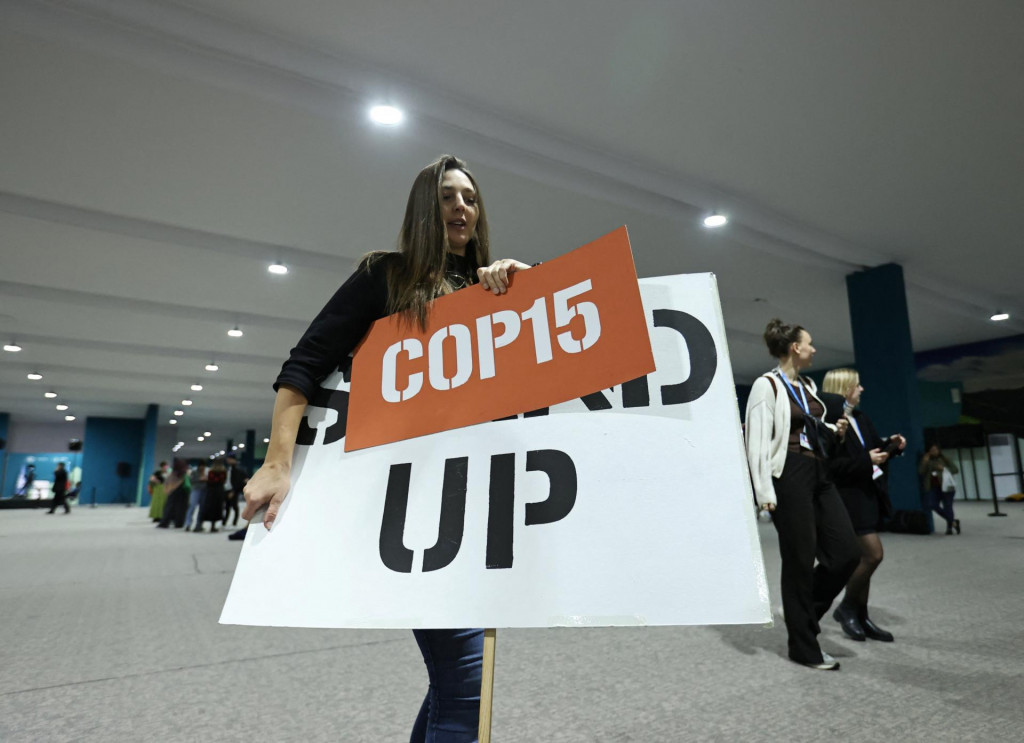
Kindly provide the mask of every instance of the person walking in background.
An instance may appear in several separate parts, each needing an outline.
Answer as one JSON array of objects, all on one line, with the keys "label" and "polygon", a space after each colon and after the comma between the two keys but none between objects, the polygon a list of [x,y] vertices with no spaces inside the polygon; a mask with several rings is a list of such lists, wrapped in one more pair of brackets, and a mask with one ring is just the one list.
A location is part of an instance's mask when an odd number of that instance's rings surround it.
[{"label": "person walking in background", "polygon": [[67,501],[66,495],[68,483],[68,475],[63,462],[58,462],[54,474],[54,478],[52,487],[53,491],[53,503],[50,510],[46,513],[53,514],[58,506],[62,505],[66,514],[70,513],[70,507]]},{"label": "person walking in background", "polygon": [[166,503],[166,493],[164,485],[168,474],[168,465],[166,461],[161,461],[157,470],[151,475],[148,485],[148,491],[151,497],[151,502],[149,510],[149,517],[155,522],[159,522],[163,516],[164,507]]},{"label": "person walking in background", "polygon": [[234,513],[233,525],[237,526],[239,515],[239,502],[243,489],[249,478],[249,474],[244,467],[240,466],[236,458],[232,453],[226,457],[227,475],[227,482],[225,488],[225,502],[223,518],[223,523],[226,528],[230,512]]},{"label": "person walking in background", "polygon": [[953,503],[955,496],[955,482],[951,476],[959,472],[958,467],[946,458],[937,444],[932,444],[921,459],[918,469],[921,480],[921,486],[927,500],[927,506],[946,521],[946,535],[961,534],[960,520],[955,518]]},{"label": "person walking in background", "polygon": [[824,392],[843,396],[849,430],[835,456],[829,459],[829,472],[842,498],[861,547],[860,562],[847,583],[844,597],[833,615],[846,635],[857,642],[869,639],[892,643],[894,635],[875,624],[868,616],[868,601],[871,578],[884,558],[883,547],[878,532],[881,522],[891,514],[892,508],[888,495],[887,460],[903,451],[906,445],[905,437],[897,433],[884,440],[879,436],[870,418],[857,408],[863,392],[858,373],[852,369],[833,369],[826,374],[822,388]]},{"label": "person walking in background", "polygon": [[827,462],[838,438],[844,437],[848,423],[843,417],[833,428],[821,420],[826,410],[813,382],[799,373],[811,365],[815,352],[810,334],[803,327],[772,319],[763,335],[769,351],[779,362],[776,368],[757,378],[752,387],[746,411],[746,439],[748,460],[757,506],[772,513],[779,541],[782,564],[781,588],[790,660],[817,670],[839,670],[839,662],[821,650],[818,640],[821,620],[860,562],[860,547],[839,494],[828,475]]},{"label": "person walking in background", "polygon": [[[201,462],[197,467],[194,474],[191,479],[192,488],[190,496],[188,510],[185,517],[185,527],[186,531],[190,531],[195,527],[199,527],[201,523],[200,518],[203,498],[205,494],[208,472],[206,462]],[[195,524],[193,524],[193,518],[195,518]]]},{"label": "person walking in background", "polygon": [[175,528],[183,528],[191,487],[186,459],[174,458],[171,473],[167,478],[165,484],[166,502],[158,528],[168,528],[173,521]]},{"label": "person walking in background", "polygon": [[223,459],[216,459],[207,475],[205,493],[199,511],[199,519],[194,529],[196,533],[203,532],[203,524],[207,521],[211,522],[211,533],[219,532],[215,524],[224,519],[225,486],[227,474]]}]

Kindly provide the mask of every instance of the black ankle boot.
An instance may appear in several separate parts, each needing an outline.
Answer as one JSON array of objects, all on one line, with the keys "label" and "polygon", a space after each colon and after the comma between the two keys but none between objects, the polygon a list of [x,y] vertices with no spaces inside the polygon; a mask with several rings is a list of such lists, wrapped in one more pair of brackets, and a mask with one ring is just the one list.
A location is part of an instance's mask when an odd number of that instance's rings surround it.
[{"label": "black ankle boot", "polygon": [[840,625],[844,633],[851,639],[860,642],[865,641],[866,635],[857,616],[857,612],[846,607],[841,603],[834,612],[833,617]]},{"label": "black ankle boot", "polygon": [[865,614],[860,619],[861,626],[866,637],[877,641],[886,642],[893,642],[894,638],[893,634],[879,627]]}]

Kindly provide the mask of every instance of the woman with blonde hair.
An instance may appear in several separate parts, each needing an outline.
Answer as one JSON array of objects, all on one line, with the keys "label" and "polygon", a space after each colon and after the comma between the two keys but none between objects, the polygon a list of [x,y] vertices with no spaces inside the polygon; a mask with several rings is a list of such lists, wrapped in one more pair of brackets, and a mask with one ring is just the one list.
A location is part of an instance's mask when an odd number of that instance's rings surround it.
[{"label": "woman with blonde hair", "polygon": [[890,457],[899,454],[906,446],[906,439],[898,433],[884,439],[880,437],[869,417],[857,408],[864,390],[860,383],[859,374],[851,368],[830,370],[825,377],[822,388],[824,392],[840,395],[845,399],[845,416],[849,421],[849,431],[836,456],[829,460],[829,471],[848,512],[861,548],[860,561],[846,585],[845,595],[833,615],[846,635],[857,642],[869,639],[892,643],[894,635],[875,624],[868,615],[867,606],[871,579],[881,562],[884,554],[878,531],[880,523],[892,513],[892,507],[888,495],[886,463]]},{"label": "woman with blonde hair", "polygon": [[[316,317],[283,366],[274,386],[277,393],[266,460],[244,489],[246,507],[242,517],[250,521],[260,508],[267,507],[263,523],[269,531],[290,488],[290,472],[296,435],[307,403],[324,379],[345,362],[375,320],[394,313],[410,323],[424,327],[434,298],[475,284],[495,294],[506,293],[511,273],[530,267],[511,258],[490,262],[487,218],[476,181],[462,160],[447,154],[424,168],[413,181],[396,251],[370,253]],[[478,629],[413,630],[428,671],[429,686],[411,735],[411,742],[459,743],[477,740],[482,662],[483,631]]]},{"label": "woman with blonde hair", "polygon": [[770,353],[778,360],[778,366],[754,380],[746,411],[747,456],[756,500],[760,509],[772,512],[782,559],[781,589],[790,660],[817,670],[838,670],[840,664],[818,646],[819,622],[858,564],[859,548],[843,503],[828,475],[827,462],[836,441],[846,434],[846,421],[842,418],[835,427],[824,422],[825,405],[817,395],[814,382],[799,373],[811,365],[815,350],[808,330],[773,318],[763,334]]}]

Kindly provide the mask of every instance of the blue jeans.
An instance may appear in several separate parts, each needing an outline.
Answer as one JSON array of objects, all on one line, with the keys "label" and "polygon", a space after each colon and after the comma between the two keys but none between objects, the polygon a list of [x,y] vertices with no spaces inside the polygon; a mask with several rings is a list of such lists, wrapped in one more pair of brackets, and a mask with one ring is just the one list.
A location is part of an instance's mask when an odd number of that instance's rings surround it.
[{"label": "blue jeans", "polygon": [[457,630],[413,630],[428,672],[429,686],[411,735],[409,743],[474,743],[478,738],[480,697],[482,673],[483,629],[461,629]]},{"label": "blue jeans", "polygon": [[198,521],[198,516],[201,512],[202,498],[204,494],[203,490],[199,488],[193,488],[190,495],[190,499],[188,508],[184,523],[186,527],[191,527],[194,512],[197,517],[197,522],[194,526],[200,527],[202,522]]},{"label": "blue jeans", "polygon": [[945,492],[937,490],[931,490],[928,494],[928,504],[931,509],[942,517],[947,523],[947,529],[951,528],[954,517],[953,503],[955,496],[955,491]]}]

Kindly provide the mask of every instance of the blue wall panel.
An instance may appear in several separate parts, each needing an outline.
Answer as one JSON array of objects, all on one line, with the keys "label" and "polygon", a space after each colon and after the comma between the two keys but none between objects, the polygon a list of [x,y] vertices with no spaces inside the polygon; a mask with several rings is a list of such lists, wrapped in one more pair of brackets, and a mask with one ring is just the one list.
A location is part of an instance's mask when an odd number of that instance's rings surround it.
[{"label": "blue wall panel", "polygon": [[[83,494],[91,498],[92,487],[96,487],[96,503],[134,503],[136,499],[136,485],[144,438],[144,419],[99,418],[91,417],[86,420],[83,447]],[[119,477],[116,470],[119,462],[128,462],[131,468],[130,476],[126,478]]]}]

